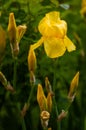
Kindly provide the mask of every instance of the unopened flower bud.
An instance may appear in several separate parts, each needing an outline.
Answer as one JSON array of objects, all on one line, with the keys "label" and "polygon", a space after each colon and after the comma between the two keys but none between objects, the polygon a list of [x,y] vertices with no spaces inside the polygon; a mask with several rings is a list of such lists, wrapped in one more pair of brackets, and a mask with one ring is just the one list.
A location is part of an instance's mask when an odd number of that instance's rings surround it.
[{"label": "unopened flower bud", "polygon": [[37,95],[37,100],[41,111],[46,110],[47,106],[47,100],[44,94],[43,89],[41,85],[42,84],[38,84]]},{"label": "unopened flower bud", "polygon": [[28,56],[28,65],[29,71],[30,71],[34,72],[36,68],[36,56],[34,51],[30,45],[30,48]]},{"label": "unopened flower bud", "polygon": [[8,33],[10,41],[11,48],[12,54],[13,56],[17,56],[19,52],[19,48],[17,38],[17,28],[15,20],[14,13],[10,13],[9,18],[8,29]]},{"label": "unopened flower bud", "polygon": [[72,79],[69,92],[68,96],[69,100],[70,98],[72,102],[72,98],[73,99],[75,94],[77,90],[79,79],[79,72],[77,72],[73,79]]},{"label": "unopened flower bud", "polygon": [[50,83],[48,79],[48,77],[46,77],[45,80],[45,86],[47,90],[47,92],[52,92],[52,88]]},{"label": "unopened flower bud", "polygon": [[50,113],[52,109],[52,96],[50,92],[49,91],[47,98],[47,107],[49,108],[47,108]]},{"label": "unopened flower bud", "polygon": [[18,54],[19,52],[19,43],[24,34],[26,30],[26,25],[19,25],[17,28],[15,19],[14,14],[15,13],[10,13],[9,17],[8,30],[8,34],[10,41],[10,43],[12,54],[15,58]]},{"label": "unopened flower bud", "polygon": [[17,29],[15,20],[14,13],[10,13],[9,17],[8,30],[9,37],[10,41],[11,44],[15,44],[16,42],[16,33]]},{"label": "unopened flower bud", "polygon": [[19,25],[17,28],[17,42],[19,43],[21,39],[25,33],[27,28],[26,25]]}]

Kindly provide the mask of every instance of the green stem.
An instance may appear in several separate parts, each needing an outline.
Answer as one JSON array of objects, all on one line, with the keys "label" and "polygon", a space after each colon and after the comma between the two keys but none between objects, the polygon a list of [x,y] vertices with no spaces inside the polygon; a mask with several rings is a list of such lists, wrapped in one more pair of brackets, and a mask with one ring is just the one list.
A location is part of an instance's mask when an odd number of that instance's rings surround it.
[{"label": "green stem", "polygon": [[55,93],[56,80],[56,76],[57,64],[57,59],[54,59],[54,63],[52,64],[54,64],[53,68],[54,66],[53,77],[54,77],[53,80],[53,92]]},{"label": "green stem", "polygon": [[86,117],[85,115],[84,122],[84,130],[86,130]]},{"label": "green stem", "polygon": [[[53,81],[53,91],[55,95],[55,90],[56,82],[56,76],[57,64],[57,59],[55,59],[54,63],[54,67],[53,78],[54,76]],[[57,104],[56,103],[55,96],[53,98],[54,111],[55,111],[54,115],[55,113],[55,118],[57,119],[59,114],[58,113]],[[56,121],[57,126],[57,130],[61,130],[61,126],[60,122]]]},{"label": "green stem", "polygon": [[24,117],[22,117],[22,130],[26,130],[26,127]]},{"label": "green stem", "polygon": [[55,127],[55,129],[60,130],[61,130],[61,126],[60,121],[57,120],[59,114],[58,111],[56,101],[54,96],[53,98],[53,115],[55,119],[53,119],[56,124]]},{"label": "green stem", "polygon": [[30,106],[30,103],[33,95],[34,89],[34,85],[32,85],[31,88],[30,94],[28,100],[27,101],[27,105]]},{"label": "green stem", "polygon": [[[27,102],[28,109],[29,109],[30,103],[33,95],[34,89],[34,85],[32,85],[31,88],[30,94],[28,99]],[[26,130],[26,127],[24,117],[22,117],[22,130]]]},{"label": "green stem", "polygon": [[17,58],[14,57],[14,67],[13,80],[13,86],[16,90],[16,85],[17,73]]},{"label": "green stem", "polygon": [[[15,90],[16,88],[17,76],[17,57],[14,57],[14,67],[13,80],[13,86]],[[26,127],[24,117],[20,117],[22,118],[22,130],[26,130]],[[20,108],[19,111],[20,113]]]},{"label": "green stem", "polygon": [[[30,94],[27,101],[28,110],[31,102],[32,96],[33,98],[34,86],[36,85],[32,84],[31,85],[31,89]],[[26,125],[25,124],[24,117],[22,117],[22,130],[26,130]]]}]

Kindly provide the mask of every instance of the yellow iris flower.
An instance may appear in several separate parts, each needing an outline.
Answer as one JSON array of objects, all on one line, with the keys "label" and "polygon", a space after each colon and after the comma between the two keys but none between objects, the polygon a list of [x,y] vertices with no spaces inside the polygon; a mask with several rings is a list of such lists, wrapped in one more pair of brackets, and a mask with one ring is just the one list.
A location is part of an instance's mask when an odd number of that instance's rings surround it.
[{"label": "yellow iris flower", "polygon": [[80,13],[81,13],[82,16],[86,16],[86,0],[82,0]]},{"label": "yellow iris flower", "polygon": [[2,26],[0,26],[0,63],[2,59],[5,51],[6,43],[6,33],[4,29],[3,30]]},{"label": "yellow iris flower", "polygon": [[48,56],[51,58],[55,58],[61,56],[65,53],[66,49],[70,52],[76,49],[75,45],[72,42],[67,36],[66,34],[67,32],[67,23],[63,20],[60,19],[60,13],[56,11],[52,11],[54,12],[47,13],[43,19],[39,22],[38,29],[39,31],[42,35],[41,39],[36,43],[32,45],[32,48],[35,49],[39,47],[43,42],[44,44],[44,48],[47,55]]}]

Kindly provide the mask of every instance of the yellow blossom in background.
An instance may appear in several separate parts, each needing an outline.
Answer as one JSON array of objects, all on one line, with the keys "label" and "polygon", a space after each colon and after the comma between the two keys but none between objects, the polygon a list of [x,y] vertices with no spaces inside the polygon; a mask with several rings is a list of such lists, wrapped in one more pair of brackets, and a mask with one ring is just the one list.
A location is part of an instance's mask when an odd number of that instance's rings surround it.
[{"label": "yellow blossom in background", "polygon": [[82,0],[82,7],[86,6],[86,0]]},{"label": "yellow blossom in background", "polygon": [[80,13],[81,13],[82,16],[86,16],[86,0],[82,0]]},{"label": "yellow blossom in background", "polygon": [[48,98],[46,98],[41,84],[38,84],[37,95],[37,100],[41,111],[48,110],[46,111],[51,112],[52,106],[52,101],[51,94],[49,92],[47,97]]},{"label": "yellow blossom in background", "polygon": [[14,13],[10,13],[9,16],[8,30],[9,40],[10,38],[10,43],[12,51],[12,54],[15,56],[17,56],[19,52],[19,43],[24,34],[26,30],[26,25],[21,25],[17,26],[16,23],[14,15]]},{"label": "yellow blossom in background", "polygon": [[3,53],[4,50],[6,46],[6,33],[2,27],[0,25],[0,54]]},{"label": "yellow blossom in background", "polygon": [[52,130],[52,128],[48,128],[48,130]]},{"label": "yellow blossom in background", "polygon": [[40,21],[38,27],[39,31],[42,35],[41,39],[36,43],[33,46],[32,44],[33,49],[35,49],[39,47],[43,42],[44,44],[44,48],[47,55],[48,56],[51,58],[55,58],[61,56],[65,53],[66,49],[70,52],[76,49],[75,45],[72,42],[67,36],[66,34],[67,32],[67,23],[63,20],[60,19],[60,13],[55,11],[49,13],[47,13],[44,18]]},{"label": "yellow blossom in background", "polygon": [[79,72],[77,72],[73,79],[72,79],[69,92],[68,96],[70,99],[75,97],[72,96],[75,96],[76,91],[78,86],[79,78]]},{"label": "yellow blossom in background", "polygon": [[0,62],[2,60],[4,52],[5,52],[6,42],[6,33],[2,27],[0,25]]}]

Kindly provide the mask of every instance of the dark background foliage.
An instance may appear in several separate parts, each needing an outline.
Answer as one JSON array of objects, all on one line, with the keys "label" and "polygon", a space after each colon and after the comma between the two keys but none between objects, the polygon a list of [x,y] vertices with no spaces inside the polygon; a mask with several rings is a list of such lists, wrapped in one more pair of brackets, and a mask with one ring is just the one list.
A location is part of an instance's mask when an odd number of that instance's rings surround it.
[{"label": "dark background foliage", "polygon": [[[86,62],[86,43],[85,45],[86,39],[86,18],[81,16],[80,12],[81,8],[81,2],[80,0],[74,1],[76,0],[58,0],[60,1],[54,0],[12,0],[0,0],[0,25],[7,31],[8,22],[9,14],[10,12],[14,12],[17,25],[24,24],[28,25],[27,26],[27,30],[25,34],[20,43],[20,51],[18,56],[17,73],[17,84],[16,88],[17,92],[16,95],[10,94],[4,88],[2,84],[0,82],[0,130],[21,130],[21,122],[16,105],[16,104],[21,110],[29,95],[31,87],[29,81],[29,76],[28,65],[27,60],[28,52],[30,45],[36,42],[40,37],[41,36],[37,29],[39,21],[41,20],[46,13],[52,11],[56,10],[61,12],[61,18],[67,21],[68,27],[68,32],[67,34],[72,41],[73,41],[77,48],[76,51],[70,53],[66,52],[62,57],[58,58],[58,63],[55,69],[56,73],[56,80],[57,82],[55,95],[56,93],[56,99],[59,112],[61,112],[61,110],[65,108],[66,99],[64,98],[67,96],[71,80],[77,71],[80,71],[80,77],[77,95],[74,101],[69,109],[69,112],[66,118],[62,120],[61,125],[62,130],[86,130],[86,89],[85,91],[86,83],[86,68],[85,70]],[[52,86],[53,84],[53,76],[54,60],[53,60],[46,56],[43,47],[39,47],[36,51],[37,61],[37,66],[36,75],[37,83],[40,82],[44,85],[44,81],[46,76],[48,76]],[[34,95],[31,106],[25,117],[25,121],[27,129],[32,130],[40,130],[42,129],[40,124],[39,113],[39,107],[37,103],[36,96],[37,86],[36,86],[34,91]],[[13,61],[8,37],[7,36],[7,41],[6,48],[4,53],[4,57],[0,64],[0,71],[2,71],[5,75],[9,82],[10,81],[12,85],[13,83]],[[53,123],[55,126],[54,122]]]}]

